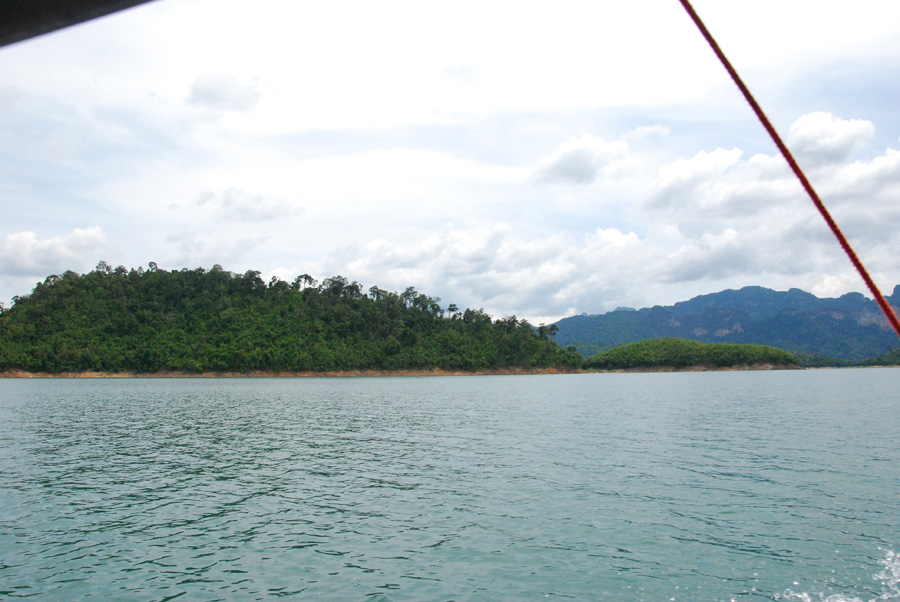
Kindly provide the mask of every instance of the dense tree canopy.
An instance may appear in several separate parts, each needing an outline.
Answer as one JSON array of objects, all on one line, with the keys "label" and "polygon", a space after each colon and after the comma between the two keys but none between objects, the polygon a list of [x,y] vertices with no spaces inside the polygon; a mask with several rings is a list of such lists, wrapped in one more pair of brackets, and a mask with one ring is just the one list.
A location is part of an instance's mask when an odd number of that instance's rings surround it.
[{"label": "dense tree canopy", "polygon": [[777,366],[794,366],[798,363],[793,355],[780,349],[761,345],[741,344],[707,343],[673,338],[661,338],[641,341],[620,346],[593,356],[584,363],[586,368],[611,370],[622,369],[642,369],[658,367],[685,368],[699,366],[717,368],[725,368],[737,366],[767,364]]},{"label": "dense tree canopy", "polygon": [[538,333],[528,323],[513,316],[495,320],[481,310],[460,310],[453,304],[445,312],[436,299],[409,288],[399,294],[373,286],[366,293],[360,284],[336,275],[319,283],[306,273],[289,282],[274,278],[266,284],[257,271],[234,274],[217,265],[208,271],[202,268],[164,271],[151,262],[148,269],[113,268],[102,261],[93,272],[81,275],[70,271],[44,279],[28,296],[13,298],[13,306],[0,312],[0,368],[48,372],[81,371],[134,372],[183,371],[325,371],[363,369],[418,369],[439,368],[470,371],[511,367],[580,367],[582,356],[555,345],[547,328]]}]

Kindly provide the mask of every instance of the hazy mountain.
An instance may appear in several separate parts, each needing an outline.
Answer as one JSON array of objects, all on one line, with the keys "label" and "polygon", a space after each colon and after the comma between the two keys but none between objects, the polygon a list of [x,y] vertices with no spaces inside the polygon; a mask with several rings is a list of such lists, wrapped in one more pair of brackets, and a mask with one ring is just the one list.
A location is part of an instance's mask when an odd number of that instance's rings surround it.
[{"label": "hazy mountain", "polygon": [[[729,290],[701,296],[669,306],[657,306],[636,311],[618,310],[600,315],[583,315],[566,318],[556,323],[558,330],[555,341],[564,346],[575,346],[583,355],[588,356],[613,346],[658,337],[675,337],[706,342],[751,343],[775,346],[789,351],[819,354],[847,360],[857,361],[883,354],[900,345],[900,341],[876,303],[859,293],[849,293],[838,298],[820,298],[801,290],[778,291],[756,286],[750,286],[737,290]],[[887,299],[896,310],[900,310],[900,284]]]}]

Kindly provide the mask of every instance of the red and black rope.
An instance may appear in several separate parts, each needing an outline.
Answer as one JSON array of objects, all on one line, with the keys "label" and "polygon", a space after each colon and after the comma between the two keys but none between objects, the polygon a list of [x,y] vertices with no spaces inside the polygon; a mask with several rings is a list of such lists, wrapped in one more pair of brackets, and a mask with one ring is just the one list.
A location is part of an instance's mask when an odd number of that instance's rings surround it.
[{"label": "red and black rope", "polygon": [[864,266],[809,181],[778,133],[698,15],[688,0],[679,0],[731,77],[776,145],[823,218],[859,273],[897,334],[900,338],[900,322],[890,305],[881,293]]}]

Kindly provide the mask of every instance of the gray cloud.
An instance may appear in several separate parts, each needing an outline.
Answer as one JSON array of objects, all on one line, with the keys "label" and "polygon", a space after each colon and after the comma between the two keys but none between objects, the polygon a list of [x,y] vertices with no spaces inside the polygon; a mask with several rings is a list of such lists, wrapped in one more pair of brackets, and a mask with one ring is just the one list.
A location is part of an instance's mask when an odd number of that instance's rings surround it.
[{"label": "gray cloud", "polygon": [[735,230],[728,229],[718,235],[705,234],[697,243],[683,247],[666,260],[665,267],[659,275],[663,281],[672,283],[702,280],[720,280],[736,275],[757,272],[759,254],[749,247],[747,238],[741,238]]},{"label": "gray cloud", "polygon": [[7,85],[0,87],[0,109],[10,108],[16,104],[20,99],[22,95],[21,91],[18,87],[11,85]]},{"label": "gray cloud", "polygon": [[573,138],[562,145],[552,154],[539,162],[536,171],[536,180],[550,182],[557,181],[575,184],[588,184],[594,181],[604,168],[608,167],[615,161],[623,158],[627,153],[628,147],[625,141],[606,142],[603,138],[585,134],[579,138]]},{"label": "gray cloud", "polygon": [[217,238],[210,240],[193,233],[175,232],[166,236],[165,242],[175,246],[174,251],[170,252],[165,259],[166,264],[178,266],[210,266],[214,264],[227,264],[236,262],[270,238],[266,235],[241,237],[234,239]]},{"label": "gray cloud", "polygon": [[258,82],[254,79],[243,83],[230,75],[206,75],[198,77],[190,89],[189,102],[218,110],[230,110],[248,112],[256,105],[261,95]]},{"label": "gray cloud", "polygon": [[284,200],[271,198],[262,195],[250,193],[240,188],[233,187],[225,190],[219,195],[210,191],[203,191],[194,202],[195,206],[210,208],[214,211],[219,219],[255,222],[277,220],[302,214],[304,210],[299,207],[292,206]]}]

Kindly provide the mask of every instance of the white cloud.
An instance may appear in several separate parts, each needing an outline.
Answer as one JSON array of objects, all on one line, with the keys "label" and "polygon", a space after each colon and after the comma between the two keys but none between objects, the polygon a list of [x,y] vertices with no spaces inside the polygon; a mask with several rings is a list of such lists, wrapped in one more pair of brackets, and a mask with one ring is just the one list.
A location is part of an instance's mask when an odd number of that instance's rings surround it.
[{"label": "white cloud", "polygon": [[841,201],[859,202],[861,207],[869,207],[876,202],[898,207],[897,199],[900,192],[900,150],[888,148],[883,154],[868,161],[858,161],[834,166],[823,174],[817,174],[818,185],[823,194]]},{"label": "white cloud", "polygon": [[40,240],[34,232],[28,231],[5,235],[0,248],[0,275],[22,277],[26,276],[43,278],[52,273],[59,273],[69,269],[76,270],[81,269],[86,264],[98,261],[106,245],[106,237],[101,228],[96,226],[87,228],[76,228],[70,234]]},{"label": "white cloud", "polygon": [[728,170],[738,164],[743,152],[739,149],[726,150],[721,148],[711,152],[699,151],[689,160],[679,159],[672,163],[662,166],[659,171],[659,177],[655,185],[658,200],[662,205],[679,199],[673,198],[672,192],[695,189],[699,184],[721,177]]},{"label": "white cloud", "polygon": [[621,298],[633,298],[632,284],[623,286],[621,280],[627,280],[649,260],[651,245],[634,235],[609,228],[578,236],[555,234],[540,239],[522,239],[507,224],[499,223],[489,230],[462,230],[446,227],[438,234],[417,241],[393,242],[377,239],[359,246],[342,248],[322,266],[326,274],[339,273],[362,282],[399,290],[413,282],[421,290],[441,297],[445,303],[455,303],[461,307],[482,307],[495,316],[515,314],[529,317],[533,322],[550,321],[563,317],[572,306],[597,308],[616,303]]},{"label": "white cloud", "polygon": [[[511,2],[483,3],[465,0],[448,10],[417,2],[263,3],[248,14],[244,3],[231,0],[156,3],[0,51],[0,130],[9,133],[0,149],[0,206],[7,232],[71,231],[88,214],[108,241],[80,254],[85,268],[102,258],[140,265],[159,259],[175,267],[220,264],[229,269],[284,273],[288,265],[321,278],[339,273],[383,288],[411,286],[457,303],[530,318],[677,301],[698,293],[750,284],[804,288],[849,286],[848,265],[802,191],[677,3],[661,0],[612,3],[565,0],[546,11]],[[824,106],[833,113],[804,114],[791,130],[791,142],[835,216],[881,279],[900,281],[900,152],[871,148],[896,144],[900,117],[895,117],[897,45],[900,3],[859,0],[850,14],[835,3],[695,0],[698,9],[738,66],[776,119]],[[4,242],[4,266],[32,265],[37,278],[55,270],[51,240],[16,238],[17,257]],[[756,21],[775,7],[785,19]],[[5,279],[0,295],[20,293]]]},{"label": "white cloud", "polygon": [[647,126],[641,126],[628,131],[625,137],[631,140],[641,140],[652,137],[666,137],[671,134],[671,130],[669,127],[660,124]]},{"label": "white cloud", "polygon": [[[697,237],[711,229],[722,229],[721,220],[732,220],[736,215],[757,214],[765,210],[778,195],[769,182],[761,178],[760,160],[741,162],[743,152],[739,149],[724,150],[720,148],[711,152],[701,151],[688,160],[681,159],[660,166],[658,178],[651,184],[644,204],[649,218],[655,220],[662,219],[677,226],[684,236]],[[749,179],[749,172],[754,172]]]},{"label": "white cloud", "polygon": [[[710,284],[738,278],[747,283],[764,282],[773,287],[775,281],[820,292],[826,289],[821,283],[847,282],[851,267],[825,224],[780,156],[759,154],[744,160],[740,149],[701,152],[689,160],[678,160],[661,166],[647,197],[645,218],[675,229],[684,240],[668,240],[667,247],[678,245],[660,264],[659,278],[670,283],[703,282]],[[870,257],[887,273],[898,270],[900,261],[882,250],[900,245],[900,206],[895,202],[900,189],[900,152],[892,149],[868,161],[846,162],[851,153],[867,143],[874,128],[863,120],[848,121],[820,113],[802,116],[795,124],[793,142],[813,156],[817,151],[820,162],[829,161],[828,169],[816,171],[813,180],[818,192],[860,255]],[[892,285],[890,277],[883,277],[884,284]]]},{"label": "white cloud", "polygon": [[845,120],[823,112],[814,112],[802,116],[791,126],[788,137],[788,146],[801,162],[816,167],[845,161],[855,152],[867,144],[875,134],[875,127],[870,121],[858,119]]},{"label": "white cloud", "polygon": [[[766,222],[769,228],[786,230],[796,227],[798,220],[820,221],[803,189],[780,155],[754,155],[747,159],[739,148],[728,150],[720,148],[710,152],[700,151],[690,159],[681,159],[662,165],[644,200],[649,219],[663,220],[678,227],[679,231],[688,238],[699,240],[708,233],[719,235],[727,228],[747,228],[748,224]],[[868,161],[846,162],[850,154],[868,142],[874,129],[870,122],[860,120],[846,121],[820,112],[800,117],[791,129],[793,143],[804,158],[822,165],[827,161],[830,168],[810,174],[814,185],[834,214],[840,214],[841,206],[862,203],[868,210],[857,215],[847,215],[847,219],[866,220],[883,232],[884,220],[896,212],[882,200],[885,193],[900,184],[900,155],[889,148],[883,156]],[[813,236],[807,227],[805,236]]]}]

